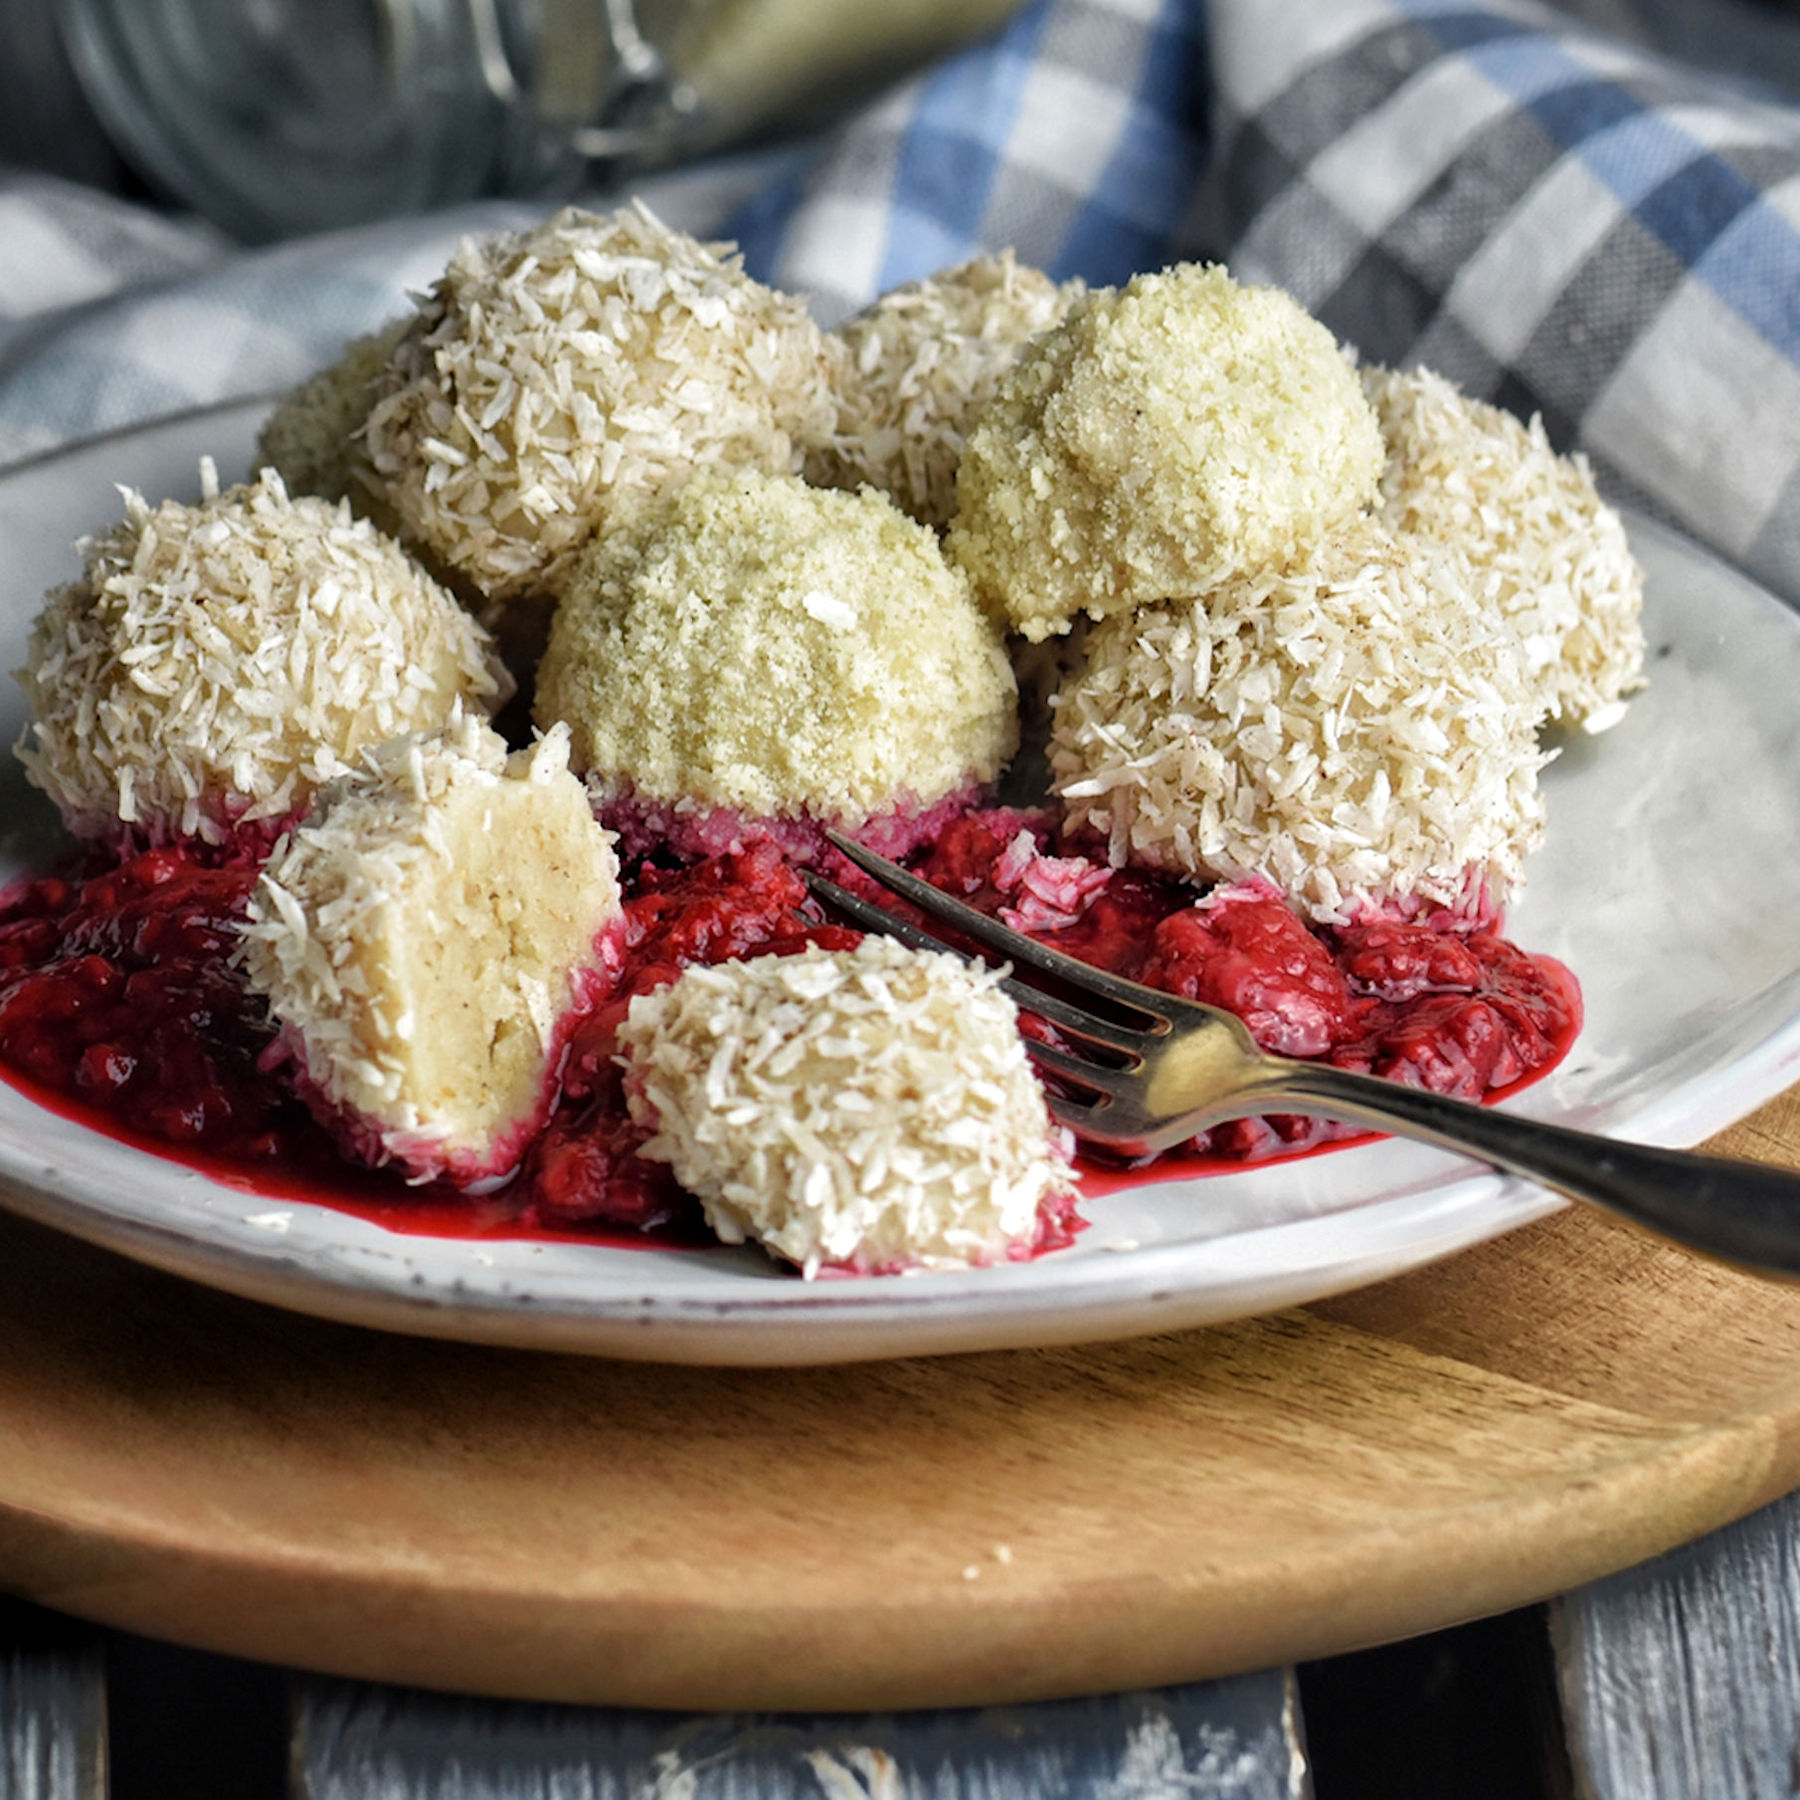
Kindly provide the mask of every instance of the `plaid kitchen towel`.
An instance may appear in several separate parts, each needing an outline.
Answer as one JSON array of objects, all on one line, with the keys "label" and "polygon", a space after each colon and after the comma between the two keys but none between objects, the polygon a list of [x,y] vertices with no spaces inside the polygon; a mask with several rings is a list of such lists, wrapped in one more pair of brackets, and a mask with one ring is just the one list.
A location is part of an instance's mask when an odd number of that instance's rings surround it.
[{"label": "plaid kitchen towel", "polygon": [[[739,237],[754,273],[811,294],[822,319],[835,319],[892,284],[1006,244],[1052,273],[1108,283],[1176,256],[1224,258],[1242,278],[1281,284],[1372,360],[1439,366],[1471,391],[1543,417],[1559,445],[1589,450],[1615,493],[1653,506],[1800,601],[1800,115],[1759,86],[1696,70],[1515,0],[1036,0],[998,37],[891,91],[815,144],[641,184],[672,224]],[[183,406],[286,386],[405,304],[465,230],[515,222],[534,210],[511,202],[238,255],[207,248],[201,268],[169,268],[158,286],[47,314],[15,299],[0,260],[0,459]],[[39,206],[33,228],[55,230],[56,213]]]},{"label": "plaid kitchen towel", "polygon": [[833,321],[889,288],[990,249],[1009,247],[1058,278],[1078,273],[1093,283],[1114,283],[1164,261],[1204,169],[1208,96],[1202,7],[1194,0],[1060,0],[1025,8],[998,39],[901,88],[840,131],[813,163],[742,210],[730,223],[754,274],[811,296],[818,316]]},{"label": "plaid kitchen towel", "polygon": [[1216,155],[1193,245],[1223,255],[1241,278],[1280,284],[1367,357],[1397,366],[1421,362],[1524,415],[1539,411],[1557,445],[1587,449],[1616,493],[1662,511],[1793,598],[1800,599],[1800,112],[1607,39],[1573,30],[1539,7],[1503,0],[1473,6],[1453,0],[1258,0],[1254,6],[1214,9]]},{"label": "plaid kitchen towel", "polygon": [[[638,191],[670,223],[700,235],[740,235],[754,271],[808,292],[828,322],[891,283],[1007,240],[1029,260],[1077,265],[1102,281],[1163,260],[1171,227],[1197,180],[1205,88],[1197,69],[1200,9],[1194,0],[1038,0],[1002,35],[877,101],[843,129],[803,149],[739,157],[583,197],[600,206]],[[44,282],[4,254],[9,241],[45,242],[58,236],[58,194],[80,196],[64,183],[0,183],[0,463],[155,415],[291,386],[357,336],[405,309],[408,292],[428,285],[464,233],[521,224],[543,213],[547,203],[500,202],[207,260],[200,272],[181,272],[179,236],[161,244],[169,280],[104,301],[94,260],[69,246],[87,304],[70,318],[43,312]],[[120,286],[142,266],[119,263]]]}]

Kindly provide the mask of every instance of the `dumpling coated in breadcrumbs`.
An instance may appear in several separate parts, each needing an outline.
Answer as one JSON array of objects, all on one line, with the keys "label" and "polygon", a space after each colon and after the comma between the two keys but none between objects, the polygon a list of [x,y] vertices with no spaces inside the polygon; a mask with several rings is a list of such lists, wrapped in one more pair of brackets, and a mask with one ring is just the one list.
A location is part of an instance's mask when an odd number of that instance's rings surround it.
[{"label": "dumpling coated in breadcrumbs", "polygon": [[1292,565],[1374,501],[1385,457],[1381,435],[1354,368],[1326,330],[1280,290],[1240,286],[1219,266],[1181,265],[1090,296],[1058,327],[1029,346],[970,429],[957,478],[957,513],[946,546],[982,601],[1030,640],[1066,631],[1081,613],[1100,618],[1164,600],[1198,595],[1232,573]]},{"label": "dumpling coated in breadcrumbs", "polygon": [[963,578],[945,564],[936,537],[870,489],[854,494],[811,488],[796,478],[747,472],[695,478],[659,509],[594,545],[564,589],[535,694],[538,724],[568,723],[575,767],[586,775],[605,819],[634,851],[664,841],[686,854],[711,854],[755,836],[774,837],[802,855],[823,824],[836,824],[894,852],[932,831],[942,809],[964,807],[995,777],[1017,742],[1016,688],[998,628],[973,604]]}]

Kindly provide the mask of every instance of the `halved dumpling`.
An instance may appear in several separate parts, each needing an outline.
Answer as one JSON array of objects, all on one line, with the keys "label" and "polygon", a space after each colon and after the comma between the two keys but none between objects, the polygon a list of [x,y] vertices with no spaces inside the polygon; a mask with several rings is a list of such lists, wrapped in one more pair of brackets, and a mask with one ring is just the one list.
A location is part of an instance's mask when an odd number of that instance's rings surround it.
[{"label": "halved dumpling", "polygon": [[581,784],[567,769],[567,734],[558,730],[511,757],[492,729],[466,718],[438,736],[397,740],[371,755],[364,770],[325,789],[315,813],[276,850],[253,895],[241,961],[252,989],[266,995],[303,1097],[361,1161],[399,1164],[413,1180],[445,1177],[466,1187],[508,1175],[552,1104],[562,1052],[575,1023],[612,989],[620,965],[624,925],[612,839],[593,818]]}]

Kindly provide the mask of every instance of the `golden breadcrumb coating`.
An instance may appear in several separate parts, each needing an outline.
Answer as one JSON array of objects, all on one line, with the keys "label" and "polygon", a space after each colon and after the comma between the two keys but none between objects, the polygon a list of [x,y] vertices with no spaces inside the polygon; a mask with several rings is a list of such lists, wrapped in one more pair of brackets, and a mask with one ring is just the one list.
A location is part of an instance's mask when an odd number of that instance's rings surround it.
[{"label": "golden breadcrumb coating", "polygon": [[1640,685],[1644,648],[1641,614],[1643,578],[1618,514],[1600,498],[1585,458],[1556,455],[1537,417],[1528,426],[1506,411],[1463,395],[1445,378],[1427,370],[1397,371],[1367,369],[1362,378],[1389,447],[1380,514],[1394,531],[1418,533],[1469,562],[1473,584],[1517,629],[1546,714],[1597,732],[1622,716],[1624,698]]},{"label": "golden breadcrumb coating", "polygon": [[1234,572],[1293,564],[1374,500],[1385,455],[1379,430],[1352,366],[1326,330],[1279,290],[1240,286],[1217,266],[1180,265],[1089,296],[1064,323],[1029,346],[970,430],[957,479],[957,514],[946,545],[982,600],[1032,640],[1065,630],[1082,611],[1099,618],[1160,600],[1198,595]]},{"label": "golden breadcrumb coating", "polygon": [[970,423],[1029,339],[1057,324],[1087,291],[1080,279],[1059,284],[1006,251],[978,258],[890,291],[833,331],[847,352],[835,368],[840,394],[836,435],[807,455],[805,475],[819,485],[854,489],[865,482],[886,492],[909,516],[942,530],[954,513],[956,472]]},{"label": "golden breadcrumb coating", "polygon": [[385,391],[367,420],[368,453],[409,538],[496,603],[549,588],[592,536],[698,468],[741,465],[785,471],[799,467],[802,444],[828,435],[834,415],[826,340],[801,303],[749,279],[729,246],[704,244],[666,227],[639,203],[605,217],[567,208],[530,232],[463,244],[391,357]]},{"label": "golden breadcrumb coating", "polygon": [[394,543],[338,502],[288,495],[272,469],[257,481],[186,504],[127,495],[125,520],[84,544],[84,576],[50,594],[33,628],[23,681],[31,723],[18,752],[31,779],[54,799],[71,831],[85,838],[225,839],[243,823],[282,819],[304,809],[317,786],[346,772],[364,747],[408,731],[435,728],[463,702],[486,710],[512,691],[483,630]]},{"label": "golden breadcrumb coating", "polygon": [[362,768],[323,789],[311,816],[277,847],[253,892],[240,960],[250,988],[265,996],[314,1096],[340,1116],[353,1148],[368,1160],[399,1161],[412,1175],[480,1179],[503,1173],[518,1157],[521,1136],[547,1111],[564,1020],[615,972],[622,909],[611,837],[594,821],[583,786],[567,769],[567,733],[555,732],[509,757],[499,736],[480,721],[461,717],[440,733],[399,738],[371,752]]},{"label": "golden breadcrumb coating", "polygon": [[656,510],[594,544],[565,586],[537,686],[534,714],[542,727],[565,720],[573,731],[574,761],[602,799],[625,790],[643,799],[782,819],[813,818],[853,824],[898,802],[930,804],[970,781],[992,781],[1016,742],[1016,692],[999,631],[975,606],[961,577],[945,564],[935,537],[871,490],[850,494],[809,487],[796,478],[743,472],[695,478]]},{"label": "golden breadcrumb coating", "polygon": [[874,1272],[992,1263],[1028,1251],[1039,1231],[1040,1208],[1075,1192],[1062,1143],[1026,1057],[1013,1004],[996,986],[999,976],[944,953],[913,951],[886,937],[870,937],[851,952],[819,950],[687,969],[673,984],[634,999],[620,1034],[633,1116],[656,1130],[640,1154],[670,1163],[679,1182],[700,1199],[712,1228],[728,1243],[753,1239],[813,1276],[824,1265]]},{"label": "golden breadcrumb coating", "polygon": [[1516,634],[1427,543],[1362,520],[1333,537],[1302,567],[1229,578],[1201,599],[1174,601],[1103,621],[1090,631],[1085,664],[1056,697],[1052,765],[1071,827],[1103,835],[1111,860],[1222,880],[1264,875],[1310,918],[1343,923],[1365,905],[1402,903],[1486,918],[1520,883],[1522,859],[1543,836],[1535,705]]}]

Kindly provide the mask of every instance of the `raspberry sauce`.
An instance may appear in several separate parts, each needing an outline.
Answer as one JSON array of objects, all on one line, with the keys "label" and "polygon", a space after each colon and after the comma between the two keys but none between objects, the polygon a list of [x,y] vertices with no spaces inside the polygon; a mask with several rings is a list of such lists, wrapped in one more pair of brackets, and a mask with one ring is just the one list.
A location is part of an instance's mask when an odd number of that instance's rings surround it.
[{"label": "raspberry sauce", "polygon": [[[327,1204],[403,1232],[695,1245],[710,1242],[696,1204],[660,1165],[636,1155],[645,1133],[629,1119],[614,1058],[617,1029],[633,997],[666,983],[691,964],[854,945],[861,934],[826,918],[780,847],[767,841],[676,869],[647,860],[627,871],[625,954],[617,984],[574,1028],[551,1118],[502,1190],[474,1197],[441,1183],[409,1187],[388,1173],[354,1168],[265,1062],[274,1030],[230,960],[258,863],[248,851],[166,847],[17,885],[0,902],[0,1064],[36,1097],[96,1128],[262,1194]],[[1204,894],[1177,880],[1058,854],[1046,816],[991,811],[953,821],[913,863],[930,880],[1044,942],[1112,972],[1235,1010],[1267,1050],[1321,1059],[1475,1100],[1512,1089],[1553,1067],[1579,1026],[1579,995],[1569,972],[1494,935],[1381,918],[1332,929],[1309,926],[1267,885],[1246,883]],[[1353,1133],[1329,1122],[1287,1115],[1222,1124],[1156,1167],[1175,1173],[1305,1152]],[[1096,1193],[1132,1177],[1094,1168],[1083,1186]],[[832,873],[848,884],[864,880],[840,860]]]},{"label": "raspberry sauce", "polygon": [[[1200,894],[1188,884],[1151,872],[1115,871],[1094,887],[1091,862],[1052,855],[1052,823],[1046,815],[999,811],[970,815],[952,824],[914,868],[936,885],[1083,962],[1176,995],[1223,1007],[1241,1017],[1261,1048],[1276,1054],[1324,1061],[1471,1100],[1495,1098],[1547,1073],[1566,1052],[1580,1024],[1580,991],[1572,974],[1553,959],[1529,956],[1492,931],[1459,933],[1428,922],[1377,918],[1339,927],[1309,926],[1268,883],[1246,882]],[[1306,1152],[1325,1144],[1370,1135],[1362,1128],[1296,1114],[1228,1121],[1198,1136],[1179,1152],[1186,1173]],[[1060,906],[1071,888],[1089,886],[1075,922],[1046,928],[1028,915],[1034,905]],[[1021,1028],[1052,1042],[1054,1030],[1026,1017]],[[853,870],[848,878],[876,898],[876,888]],[[1118,1186],[1116,1170],[1084,1186]],[[1153,1160],[1161,1172],[1177,1173],[1167,1156]]]}]

